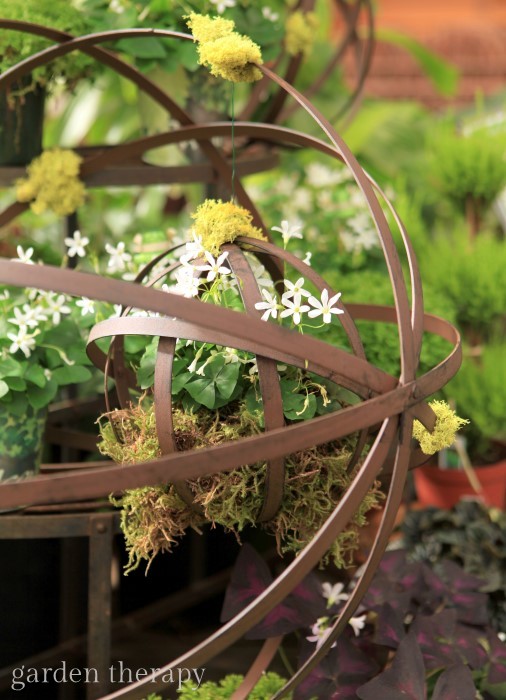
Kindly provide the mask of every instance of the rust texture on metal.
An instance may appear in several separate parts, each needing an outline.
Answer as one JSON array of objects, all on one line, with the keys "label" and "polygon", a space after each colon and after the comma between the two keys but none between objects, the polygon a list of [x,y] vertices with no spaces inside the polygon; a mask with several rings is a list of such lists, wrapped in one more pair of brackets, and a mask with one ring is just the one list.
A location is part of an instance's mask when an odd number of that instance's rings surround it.
[{"label": "rust texture on metal", "polygon": [[[339,318],[349,341],[349,351],[263,320],[254,308],[260,292],[243,251],[259,258],[273,279],[282,279],[285,266],[291,266],[320,290],[329,287],[315,271],[268,240],[241,238],[227,247],[233,272],[239,279],[245,309],[243,313],[157,290],[147,278],[156,263],[169,259],[164,274],[170,274],[179,263],[170,261],[174,249],[159,255],[133,283],[91,274],[41,265],[31,266],[0,259],[0,283],[24,287],[33,287],[122,305],[122,315],[98,323],[91,331],[86,351],[94,364],[115,380],[119,405],[126,405],[136,380],[124,363],[123,345],[126,335],[159,337],[154,389],[159,437],[164,455],[157,459],[124,467],[99,461],[76,464],[45,465],[40,476],[0,486],[0,509],[29,505],[33,507],[88,501],[125,489],[166,482],[176,483],[183,497],[188,498],[187,480],[242,467],[244,461],[268,463],[268,480],[260,519],[272,518],[282,498],[284,459],[288,454],[359,433],[358,447],[349,466],[355,465],[366,442],[370,446],[346,494],[314,538],[265,591],[235,617],[195,647],[167,664],[149,681],[149,690],[163,690],[162,676],[176,666],[200,667],[231,646],[281,602],[319,561],[354,514],[378,475],[390,474],[386,506],[370,555],[354,590],[325,642],[312,654],[275,697],[284,697],[320,662],[355,611],[378,566],[394,522],[408,469],[423,460],[411,439],[413,419],[417,418],[431,431],[436,417],[425,401],[457,372],[461,358],[460,337],[452,324],[424,312],[421,281],[414,252],[404,227],[384,194],[362,168],[329,121],[305,97],[268,67],[260,66],[264,79],[307,113],[323,133],[323,140],[276,125],[236,122],[235,137],[251,143],[312,149],[346,165],[362,194],[376,228],[394,296],[393,307],[364,304],[341,305],[344,312]],[[176,339],[190,339],[245,350],[257,356],[267,427],[261,434],[202,449],[179,452],[174,449],[171,400],[172,362]],[[194,141],[222,186],[230,188],[233,167],[215,143],[217,137],[230,136],[229,122],[197,124],[166,95],[98,44],[113,38],[111,33],[75,38],[45,29],[48,37],[59,43],[0,76],[0,88],[35,65],[75,49],[82,50],[134,80],[179,120],[181,126],[171,131],[89,154],[81,169],[84,178],[135,159],[156,145]],[[340,411],[290,425],[284,425],[276,364],[280,362],[308,370],[354,392],[361,401]],[[394,377],[368,361],[356,325],[358,319],[395,325],[399,340],[400,374]],[[447,358],[421,376],[416,376],[424,332],[439,335],[452,345]],[[274,654],[279,640],[272,640],[261,649],[234,700],[243,700]],[[146,679],[105,696],[109,699],[141,700],[147,693]],[[238,202],[253,213],[255,224],[268,231],[242,184],[237,179],[235,191]],[[382,206],[389,208],[400,232],[402,253],[409,267],[409,280],[405,278],[402,261]],[[148,33],[175,39],[191,40],[191,36],[160,30],[124,30],[114,36],[141,36]],[[140,309],[156,315],[143,317],[131,315],[131,309]],[[99,348],[101,339],[110,339],[108,353]],[[12,211],[0,215],[0,223],[6,223]],[[3,19],[0,28],[10,26]]]}]

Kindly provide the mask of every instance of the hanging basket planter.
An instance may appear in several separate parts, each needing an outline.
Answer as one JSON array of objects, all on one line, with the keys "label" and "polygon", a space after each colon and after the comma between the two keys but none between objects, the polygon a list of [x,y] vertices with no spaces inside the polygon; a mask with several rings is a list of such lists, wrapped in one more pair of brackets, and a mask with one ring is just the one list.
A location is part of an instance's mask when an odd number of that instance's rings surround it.
[{"label": "hanging basket planter", "polygon": [[[205,240],[198,221],[186,264],[172,250],[153,259],[136,284],[68,270],[0,262],[0,282],[52,290],[123,305],[121,315],[96,324],[89,335],[88,358],[116,383],[120,413],[113,413],[108,435],[131,451],[128,465],[105,465],[100,461],[87,463],[85,468],[0,486],[0,508],[23,503],[59,503],[170,485],[186,515],[213,521],[208,495],[230,479],[243,486],[245,468],[256,499],[250,519],[269,527],[283,512],[283,501],[302,456],[311,453],[320,473],[326,450],[343,458],[345,482],[305,545],[281,575],[249,605],[208,638],[149,677],[149,691],[163,689],[162,675],[175,666],[200,667],[237,641],[286,597],[345,533],[375,488],[377,476],[388,477],[384,514],[366,564],[339,618],[333,623],[323,644],[304,662],[282,691],[291,691],[323,657],[348,622],[373,576],[391,532],[409,468],[425,461],[412,438],[415,419],[430,434],[448,435],[440,419],[425,401],[454,375],[460,364],[460,337],[451,324],[424,312],[418,267],[409,239],[392,206],[329,123],[308,100],[256,59],[250,42],[227,32],[225,36],[211,37],[200,59],[225,77],[267,78],[288,93],[307,113],[324,134],[326,141],[268,124],[234,123],[234,136],[314,150],[346,165],[361,191],[379,237],[395,301],[392,307],[348,303],[307,265],[272,243],[266,227],[240,182],[232,180],[232,169],[215,155],[214,137],[230,136],[231,124],[184,125],[179,131],[158,136],[156,144],[194,140],[216,168],[223,188],[235,189],[237,201],[226,202],[227,216],[219,216],[207,202],[202,205],[213,234],[220,230],[220,237]],[[391,375],[369,362],[355,323],[359,319],[392,324],[399,340],[400,376]],[[128,364],[128,336],[150,345],[153,375],[152,403],[143,414],[127,413],[144,386]],[[447,358],[421,376],[416,374],[424,333],[437,334],[452,346]],[[311,310],[339,325],[343,341],[335,345],[298,328]],[[239,374],[228,368],[225,352],[258,367],[257,392],[236,391]],[[269,663],[282,638],[267,641],[245,684],[251,688]],[[155,438],[154,453],[135,455],[136,441],[127,439],[136,420],[139,428]],[[222,270],[227,267],[236,282],[232,297],[224,287],[218,301],[212,284],[228,274]],[[398,251],[380,201],[390,210],[399,230],[402,252]],[[142,682],[120,692],[122,697],[138,700],[147,694]],[[255,268],[264,266],[271,298],[262,293]],[[324,393],[318,384],[335,397],[334,411],[324,411]],[[241,420],[246,418],[240,400],[257,420],[243,432]],[[195,402],[218,415],[218,424],[208,423],[209,413],[193,411]],[[127,145],[132,157],[147,147],[146,141]],[[294,325],[279,324],[265,312],[276,307],[280,317]],[[405,280],[401,256],[408,260],[409,280]],[[242,222],[235,217],[236,202],[243,209]],[[194,348],[193,362],[187,363],[187,348]],[[115,158],[114,148],[97,161]],[[231,406],[234,419],[227,423],[226,408]],[[180,289],[156,288],[157,283],[174,285]],[[246,687],[239,688],[237,698],[247,697]],[[192,40],[191,36],[171,34],[176,39]],[[297,382],[286,390],[285,379]],[[241,510],[237,500],[229,508]]]}]

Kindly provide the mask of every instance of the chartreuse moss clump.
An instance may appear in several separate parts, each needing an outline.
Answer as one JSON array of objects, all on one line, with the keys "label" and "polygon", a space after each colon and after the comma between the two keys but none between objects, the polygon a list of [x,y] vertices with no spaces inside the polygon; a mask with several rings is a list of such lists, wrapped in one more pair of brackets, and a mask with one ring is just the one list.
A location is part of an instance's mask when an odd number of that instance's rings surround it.
[{"label": "chartreuse moss clump", "polygon": [[436,400],[429,403],[436,415],[436,420],[433,432],[429,432],[420,421],[415,420],[413,424],[413,437],[419,441],[422,452],[428,455],[433,455],[438,451],[451,446],[454,442],[457,431],[464,425],[470,422],[466,419],[461,419],[451,407],[444,401],[440,401]]},{"label": "chartreuse moss clump", "polygon": [[[217,683],[210,681],[203,683],[196,691],[194,682],[190,681],[186,681],[178,691],[179,700],[229,700],[244,680],[244,676],[236,674],[230,674]],[[263,674],[256,685],[248,695],[248,700],[266,700],[274,696],[288,681],[272,671]],[[284,696],[289,700],[293,697],[292,692]]]},{"label": "chartreuse moss clump", "polygon": [[256,227],[252,224],[252,214],[246,209],[231,202],[224,202],[220,200],[207,199],[200,205],[192,215],[194,222],[194,230],[196,235],[201,238],[201,242],[204,249],[216,256],[223,244],[233,242],[238,236],[246,236],[258,239],[267,240],[260,228]]},{"label": "chartreuse moss clump", "polygon": [[291,14],[286,21],[285,48],[289,55],[295,56],[302,52],[306,58],[311,52],[313,47],[315,32],[319,24],[317,16],[314,12],[310,12],[304,13],[300,11],[296,11]]},{"label": "chartreuse moss clump", "polygon": [[[127,490],[115,503],[122,508],[122,526],[129,555],[127,574],[145,560],[150,563],[159,552],[170,551],[188,527],[198,531],[205,522],[221,526],[237,535],[248,525],[255,525],[262,506],[266,474],[266,463],[257,463],[227,472],[202,477],[188,482],[200,511],[188,507],[179,497],[171,484]],[[285,491],[279,511],[271,521],[262,523],[261,527],[275,536],[279,552],[298,552],[308,543],[327,519],[352,483],[357,469],[347,472],[352,443],[340,442],[327,444],[290,455],[285,460]],[[258,421],[239,403],[217,411],[200,409],[195,415],[176,408],[172,411],[176,446],[178,450],[197,449],[261,432]],[[157,441],[153,407],[141,404],[108,415],[109,420],[102,421],[100,452],[125,465],[155,458],[161,455]],[[366,523],[366,513],[384,497],[375,484],[368,493],[345,531],[336,539],[322,563],[332,560],[338,568],[351,564],[353,551],[358,547],[358,529]],[[119,443],[110,422],[111,420],[121,439]]]},{"label": "chartreuse moss clump", "polygon": [[30,202],[30,207],[36,214],[40,214],[49,209],[61,217],[74,213],[77,208],[83,204],[85,196],[85,185],[79,178],[80,165],[83,160],[79,155],[70,150],[56,148],[44,152],[33,160],[27,167],[28,178],[16,180],[16,196],[19,202]]},{"label": "chartreuse moss clump", "polygon": [[255,64],[259,65],[263,63],[260,47],[249,38],[236,32],[234,22],[220,18],[213,18],[195,13],[191,13],[187,18],[187,24],[191,31],[198,46],[199,63],[208,67],[213,75],[234,82],[252,82],[262,79],[262,74]]}]

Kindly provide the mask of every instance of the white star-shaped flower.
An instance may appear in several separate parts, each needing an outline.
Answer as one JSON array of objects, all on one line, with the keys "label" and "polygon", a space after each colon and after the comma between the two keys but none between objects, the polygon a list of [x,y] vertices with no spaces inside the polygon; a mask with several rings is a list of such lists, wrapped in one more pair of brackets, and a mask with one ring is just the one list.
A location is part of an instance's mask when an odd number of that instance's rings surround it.
[{"label": "white star-shaped flower", "polygon": [[38,307],[31,307],[27,304],[24,304],[21,311],[18,306],[13,309],[15,318],[8,319],[8,322],[17,325],[21,328],[36,328],[41,321],[45,321],[47,317],[43,310]]},{"label": "white star-shaped flower", "polygon": [[76,306],[81,307],[81,315],[84,316],[90,314],[95,314],[95,309],[94,302],[88,298],[84,297],[76,301]]},{"label": "white star-shaped flower", "polygon": [[222,14],[228,8],[232,8],[236,6],[236,0],[211,0],[211,3],[216,6],[216,10],[218,14]]},{"label": "white star-shaped flower", "polygon": [[[329,625],[329,618],[323,617],[318,619],[317,621],[311,628],[312,635],[306,637],[307,641],[314,643],[316,643],[317,650],[325,641],[331,633],[331,628]],[[335,641],[332,647],[336,645]]]},{"label": "white star-shaped flower", "polygon": [[14,353],[21,349],[26,358],[30,357],[32,351],[35,347],[35,337],[39,332],[38,330],[31,334],[28,333],[26,328],[21,327],[17,334],[10,333],[6,334],[8,338],[12,343],[9,349],[9,353]]},{"label": "white star-shaped flower", "polygon": [[327,599],[327,606],[331,607],[338,602],[346,601],[349,597],[347,593],[344,592],[344,584],[340,582],[333,585],[330,583],[326,582],[322,584],[322,589],[323,597]]},{"label": "white star-shaped flower", "polygon": [[265,301],[255,303],[255,309],[264,311],[261,317],[261,320],[267,321],[271,315],[275,319],[278,314],[278,303],[276,297],[270,294],[268,290],[262,288],[262,296],[264,297]]},{"label": "white star-shaped flower", "polygon": [[107,266],[111,273],[125,270],[127,262],[130,262],[132,258],[130,254],[125,251],[125,243],[120,241],[116,247],[115,247],[110,244],[106,244],[105,248],[110,257]]},{"label": "white star-shaped flower", "polygon": [[359,636],[361,630],[365,627],[367,614],[363,614],[363,615],[355,617],[350,618],[349,623],[352,628],[354,632],[355,636]]},{"label": "white star-shaped flower", "polygon": [[312,319],[322,314],[324,323],[330,323],[332,319],[332,314],[343,314],[344,310],[335,307],[342,294],[338,293],[329,299],[329,293],[327,289],[324,289],[321,294],[321,299],[319,300],[311,295],[308,301],[314,308],[309,311],[308,316]]},{"label": "white star-shaped flower", "polygon": [[60,323],[62,313],[63,314],[67,314],[71,313],[70,307],[65,304],[66,300],[65,296],[61,294],[55,297],[47,297],[46,299],[49,309],[49,311],[52,315],[52,321],[54,325]]},{"label": "white star-shaped flower", "polygon": [[213,281],[219,274],[230,274],[231,270],[223,265],[224,261],[228,256],[228,252],[222,253],[216,260],[210,252],[206,251],[204,256],[209,264],[198,266],[195,268],[200,271],[207,271],[207,281]]},{"label": "white star-shaped flower", "polygon": [[270,7],[266,6],[265,5],[262,9],[262,14],[264,18],[270,21],[275,22],[279,19],[279,13],[274,12]]},{"label": "white star-shaped flower", "polygon": [[82,236],[80,231],[76,230],[71,237],[65,237],[64,242],[68,249],[67,254],[69,258],[75,257],[77,255],[79,257],[85,257],[86,253],[85,248],[90,242],[88,237]]},{"label": "white star-shaped flower", "polygon": [[34,260],[31,260],[34,250],[32,246],[25,251],[21,245],[18,245],[16,249],[17,254],[17,258],[12,259],[12,261],[17,262],[21,262],[27,264],[34,264]]},{"label": "white star-shaped flower", "polygon": [[283,303],[288,299],[294,298],[298,296],[301,297],[310,297],[311,293],[304,289],[304,278],[300,277],[294,284],[290,280],[286,279],[283,280],[285,290],[282,296],[282,301]]},{"label": "white star-shaped flower", "polygon": [[302,300],[300,295],[296,295],[293,299],[283,298],[282,301],[286,308],[279,314],[281,318],[292,316],[294,323],[298,326],[301,322],[301,317],[302,313],[309,311],[310,307],[306,304],[302,304]]},{"label": "white star-shaped flower", "polygon": [[[176,294],[181,295],[187,298],[191,298],[197,296],[199,291],[199,278],[194,275],[194,268],[191,266],[183,266],[177,269],[175,274],[177,284],[170,290]],[[167,285],[163,285],[161,290],[165,291],[169,288],[163,289]]]},{"label": "white star-shaped flower", "polygon": [[197,236],[196,232],[192,229],[192,240],[187,242],[185,245],[185,249],[186,251],[180,258],[181,263],[185,264],[194,259],[200,256],[204,253],[204,249],[202,245],[202,236]]},{"label": "white star-shaped flower", "polygon": [[280,227],[276,226],[272,227],[272,231],[276,231],[281,233],[283,241],[285,245],[288,243],[291,238],[296,238],[303,239],[302,233],[300,233],[301,225],[294,224],[290,224],[287,220],[282,220]]}]

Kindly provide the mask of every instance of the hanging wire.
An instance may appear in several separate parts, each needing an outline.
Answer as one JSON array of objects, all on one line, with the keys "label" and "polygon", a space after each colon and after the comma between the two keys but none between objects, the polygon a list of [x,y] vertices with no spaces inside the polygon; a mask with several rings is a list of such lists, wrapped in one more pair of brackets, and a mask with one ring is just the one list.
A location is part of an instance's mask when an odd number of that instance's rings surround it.
[{"label": "hanging wire", "polygon": [[231,186],[231,201],[235,201],[235,184],[236,166],[236,162],[235,131],[235,84],[233,81],[231,84],[231,129],[232,151],[232,163]]}]

